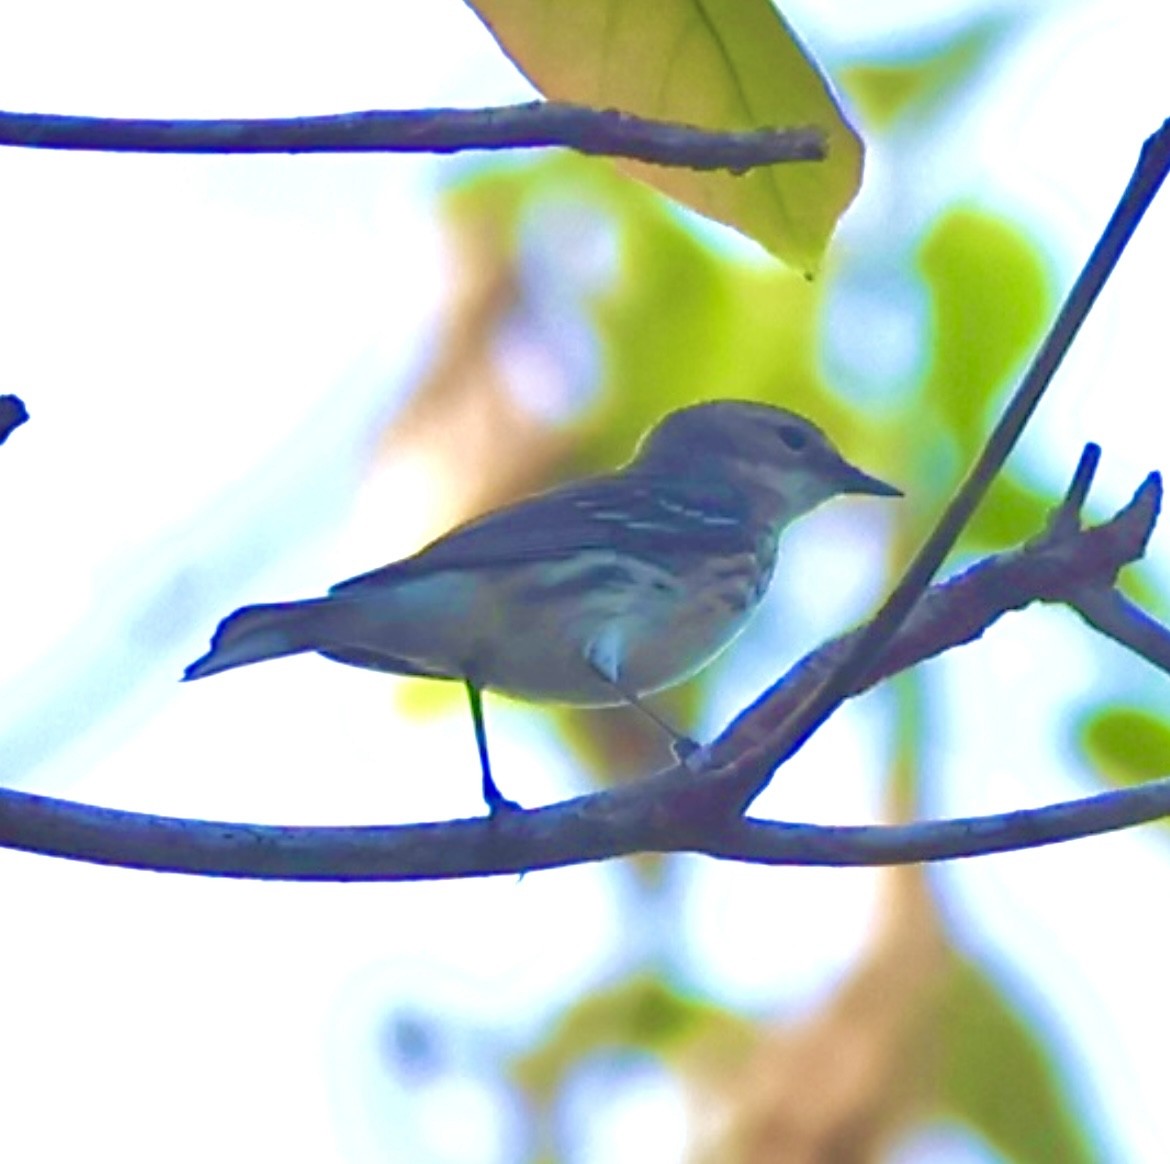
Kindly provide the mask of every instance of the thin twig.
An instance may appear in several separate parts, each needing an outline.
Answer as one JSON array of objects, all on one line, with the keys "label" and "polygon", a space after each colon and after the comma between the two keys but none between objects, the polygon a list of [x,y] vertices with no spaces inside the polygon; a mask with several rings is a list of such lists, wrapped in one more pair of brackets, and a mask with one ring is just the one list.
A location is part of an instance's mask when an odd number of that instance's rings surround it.
[{"label": "thin twig", "polygon": [[1033,848],[1117,831],[1170,815],[1170,776],[1146,784],[1037,808],[974,817],[891,826],[830,826],[794,825],[741,818],[729,829],[724,842],[709,843],[701,850],[710,856],[769,865],[797,865],[843,867],[897,865],[974,857]]},{"label": "thin twig", "polygon": [[1103,634],[1131,650],[1165,673],[1170,674],[1170,629],[1140,609],[1115,588],[1089,587],[1069,598],[1068,603],[1090,625]]},{"label": "thin twig", "polygon": [[1054,510],[1046,530],[1040,535],[1042,539],[1057,539],[1068,535],[1080,528],[1083,508],[1100,463],[1102,449],[1095,443],[1088,443],[1083,450],[1073,477],[1062,503]]},{"label": "thin twig", "polygon": [[361,152],[450,153],[471,150],[566,147],[585,154],[624,157],[665,165],[738,172],[776,163],[819,161],[826,157],[825,134],[815,127],[716,132],[689,126],[650,120],[625,113],[554,102],[537,102],[500,108],[369,111],[303,118],[206,120],[116,119],[0,111],[0,145],[54,149],[195,154]]}]

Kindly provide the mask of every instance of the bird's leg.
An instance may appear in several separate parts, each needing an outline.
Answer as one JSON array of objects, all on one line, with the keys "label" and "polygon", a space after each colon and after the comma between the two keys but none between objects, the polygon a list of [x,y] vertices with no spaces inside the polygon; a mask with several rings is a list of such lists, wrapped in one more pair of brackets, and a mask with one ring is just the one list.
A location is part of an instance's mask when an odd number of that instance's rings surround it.
[{"label": "bird's leg", "polygon": [[469,699],[473,721],[476,743],[481,766],[482,778],[482,794],[491,816],[501,811],[519,811],[523,808],[516,802],[504,797],[493,779],[487,745],[481,688],[467,678],[465,686]]},{"label": "bird's leg", "polygon": [[633,691],[616,678],[608,674],[593,660],[589,660],[590,666],[600,679],[610,686],[630,705],[660,728],[670,739],[673,752],[679,760],[684,761],[690,756],[700,750],[701,745],[677,729],[648,705]]}]

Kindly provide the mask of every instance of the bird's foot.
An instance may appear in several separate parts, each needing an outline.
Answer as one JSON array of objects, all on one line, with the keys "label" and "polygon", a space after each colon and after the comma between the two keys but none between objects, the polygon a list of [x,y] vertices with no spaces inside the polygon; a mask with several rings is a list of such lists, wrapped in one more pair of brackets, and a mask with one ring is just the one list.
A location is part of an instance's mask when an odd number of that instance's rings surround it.
[{"label": "bird's foot", "polygon": [[487,800],[489,818],[494,819],[514,813],[521,813],[526,811],[522,805],[517,802],[497,793],[497,795]]},{"label": "bird's foot", "polygon": [[704,767],[710,752],[709,746],[701,744],[686,736],[678,735],[672,741],[672,750],[677,760],[684,766],[693,771],[697,771]]}]

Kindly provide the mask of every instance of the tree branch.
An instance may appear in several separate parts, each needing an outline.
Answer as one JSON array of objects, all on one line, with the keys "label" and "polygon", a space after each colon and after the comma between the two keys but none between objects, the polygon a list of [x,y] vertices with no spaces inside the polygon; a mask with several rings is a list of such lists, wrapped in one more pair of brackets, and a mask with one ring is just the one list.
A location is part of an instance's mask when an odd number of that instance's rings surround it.
[{"label": "tree branch", "polygon": [[1170,815],[1170,777],[1147,784],[1038,808],[985,816],[893,826],[820,826],[738,818],[720,828],[695,831],[656,819],[643,784],[584,797],[547,808],[497,817],[404,826],[358,827],[286,827],[199,821],[124,812],[8,790],[0,791],[0,843],[10,848],[126,868],[236,878],[307,881],[409,881],[523,873],[645,852],[688,853],[759,864],[852,867],[940,861],[1026,849],[1122,829]]},{"label": "tree branch", "polygon": [[1143,145],[1136,168],[1110,220],[1065,301],[1053,325],[965,481],[879,611],[808,698],[755,747],[756,756],[743,758],[741,812],[770,781],[774,770],[801,747],[849,694],[857,678],[884,649],[925,591],[1019,439],[1087,315],[1170,169],[1170,118]]},{"label": "tree branch", "polygon": [[623,157],[664,165],[738,172],[776,163],[819,161],[826,157],[825,134],[817,128],[763,129],[739,132],[713,132],[690,126],[648,120],[625,113],[554,102],[537,102],[500,108],[373,111],[288,119],[180,120],[117,119],[8,112],[0,112],[0,145],[55,149],[197,154],[361,152],[450,153],[469,150],[566,147],[584,154]]},{"label": "tree branch", "polygon": [[[0,846],[110,865],[217,876],[311,880],[408,880],[501,874],[576,864],[640,852],[686,852],[773,864],[869,865],[947,859],[1045,844],[1136,824],[1170,813],[1170,780],[1070,803],[989,817],[892,827],[830,828],[727,817],[726,804],[734,791],[738,752],[801,702],[864,629],[815,651],[728,728],[696,770],[681,765],[628,785],[542,809],[471,820],[379,828],[291,828],[183,820],[123,812],[13,791],[0,791]],[[1066,600],[1090,587],[1110,584],[1123,565],[1141,556],[1158,514],[1162,483],[1152,474],[1115,518],[1088,531],[1056,521],[1032,544],[983,560],[958,577],[930,589],[877,662],[852,683],[851,694],[980,634],[1001,615],[1038,599]]]},{"label": "tree branch", "polygon": [[1131,602],[1115,588],[1091,587],[1071,596],[1067,602],[1090,626],[1134,652],[1165,673],[1170,674],[1170,630]]},{"label": "tree branch", "polygon": [[15,395],[7,394],[0,396],[0,444],[4,443],[13,431],[28,421],[29,415],[23,401]]},{"label": "tree branch", "polygon": [[[1043,535],[1022,547],[984,559],[953,578],[929,588],[880,657],[852,676],[846,697],[857,696],[884,679],[981,636],[1004,613],[1021,609],[1036,600],[1066,603],[1077,607],[1087,593],[1112,587],[1120,568],[1142,557],[1160,511],[1163,489],[1159,473],[1148,475],[1129,503],[1111,521],[1087,530],[1063,520],[1054,521]],[[757,763],[758,741],[768,739],[804,703],[842,659],[851,657],[873,623],[863,626],[811,652],[737,717],[712,748],[708,764],[733,780],[744,778],[736,770]],[[1079,470],[1070,492],[1083,497]],[[1065,503],[1057,511],[1058,517],[1068,512]]]}]

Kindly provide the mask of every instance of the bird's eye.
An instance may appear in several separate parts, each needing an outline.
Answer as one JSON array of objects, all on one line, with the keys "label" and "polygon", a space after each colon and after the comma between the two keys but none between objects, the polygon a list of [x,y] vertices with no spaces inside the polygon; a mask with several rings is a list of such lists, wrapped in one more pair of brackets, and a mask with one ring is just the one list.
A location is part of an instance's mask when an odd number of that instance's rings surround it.
[{"label": "bird's eye", "polygon": [[809,439],[807,432],[802,428],[796,425],[788,424],[779,427],[778,434],[782,442],[791,450],[798,451],[806,447]]}]

